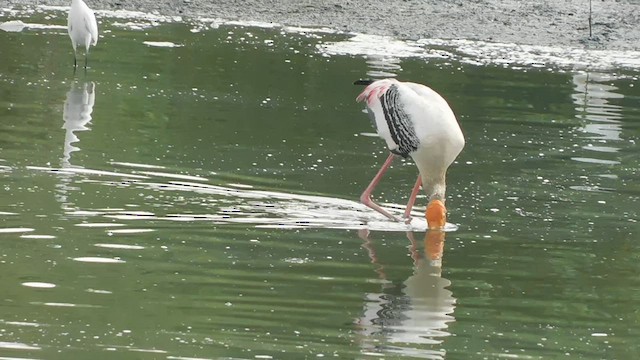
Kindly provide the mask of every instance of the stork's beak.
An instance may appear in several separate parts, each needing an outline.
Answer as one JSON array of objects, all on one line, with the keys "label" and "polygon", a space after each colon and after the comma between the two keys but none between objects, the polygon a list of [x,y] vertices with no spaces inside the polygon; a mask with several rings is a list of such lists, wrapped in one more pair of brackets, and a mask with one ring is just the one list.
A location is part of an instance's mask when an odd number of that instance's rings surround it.
[{"label": "stork's beak", "polygon": [[427,221],[428,227],[430,230],[434,230],[443,229],[446,223],[446,209],[443,202],[439,200],[433,200],[429,202],[427,207],[425,216]]},{"label": "stork's beak", "polygon": [[436,261],[442,260],[443,253],[444,249],[445,233],[444,231],[427,231],[425,234],[425,252],[426,258],[430,260],[432,263]]}]

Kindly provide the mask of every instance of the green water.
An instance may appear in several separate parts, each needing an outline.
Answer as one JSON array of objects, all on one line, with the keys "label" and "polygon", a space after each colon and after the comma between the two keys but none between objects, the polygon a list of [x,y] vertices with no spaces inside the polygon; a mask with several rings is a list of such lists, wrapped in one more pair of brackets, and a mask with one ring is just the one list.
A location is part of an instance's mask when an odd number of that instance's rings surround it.
[{"label": "green water", "polygon": [[[89,70],[73,72],[71,47],[65,28],[0,33],[0,279],[0,357],[34,359],[200,359],[400,358],[600,358],[634,359],[639,354],[640,248],[638,241],[640,98],[637,70],[568,71],[550,68],[510,69],[499,66],[476,66],[443,60],[403,59],[390,68],[401,79],[429,84],[449,100],[465,133],[468,144],[448,174],[448,205],[455,232],[425,234],[419,222],[412,233],[358,204],[358,196],[387,155],[383,141],[371,136],[370,123],[354,100],[359,90],[351,81],[384,70],[362,57],[322,56],[315,45],[347,38],[341,35],[287,33],[276,29],[224,25],[192,33],[190,25],[169,24],[138,30],[117,26],[118,21],[101,18],[101,39],[89,57]],[[411,162],[397,162],[377,192],[384,202],[403,205],[418,171]],[[22,21],[65,24],[64,14],[53,12],[47,19],[39,13]],[[180,47],[147,46],[143,41],[169,41]]]}]

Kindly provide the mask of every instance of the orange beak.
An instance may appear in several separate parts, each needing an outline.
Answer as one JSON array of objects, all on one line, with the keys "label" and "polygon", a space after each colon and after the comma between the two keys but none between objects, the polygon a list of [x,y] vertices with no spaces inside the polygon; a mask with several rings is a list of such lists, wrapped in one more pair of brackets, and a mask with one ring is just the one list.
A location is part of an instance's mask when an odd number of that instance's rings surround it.
[{"label": "orange beak", "polygon": [[431,230],[444,229],[446,222],[446,209],[442,201],[438,200],[433,200],[429,202],[427,207],[425,216],[427,221],[428,227]]}]

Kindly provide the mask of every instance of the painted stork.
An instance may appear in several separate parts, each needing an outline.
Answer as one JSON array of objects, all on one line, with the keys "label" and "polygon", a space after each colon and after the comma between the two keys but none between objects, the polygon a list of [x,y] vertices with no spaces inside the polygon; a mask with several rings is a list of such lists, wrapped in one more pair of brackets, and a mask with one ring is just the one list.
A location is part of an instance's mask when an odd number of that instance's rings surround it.
[{"label": "painted stork", "polygon": [[453,112],[444,98],[427,86],[410,82],[401,82],[395,79],[359,80],[353,84],[368,86],[355,98],[359,102],[365,102],[368,113],[377,130],[378,135],[385,141],[391,153],[360,198],[362,203],[395,221],[402,221],[371,200],[372,192],[394,160],[395,156],[411,157],[420,172],[409,199],[404,215],[405,221],[411,221],[410,213],[421,185],[428,198],[428,203],[425,215],[429,229],[443,229],[446,223],[445,193],[446,189],[446,171],[464,147],[465,140],[459,125]]},{"label": "painted stork", "polygon": [[98,38],[98,28],[96,19],[93,11],[87,6],[83,0],[72,0],[70,10],[68,16],[68,33],[71,39],[74,52],[74,70],[77,66],[77,47],[80,45],[85,47],[85,68],[86,69],[90,45],[96,46]]}]

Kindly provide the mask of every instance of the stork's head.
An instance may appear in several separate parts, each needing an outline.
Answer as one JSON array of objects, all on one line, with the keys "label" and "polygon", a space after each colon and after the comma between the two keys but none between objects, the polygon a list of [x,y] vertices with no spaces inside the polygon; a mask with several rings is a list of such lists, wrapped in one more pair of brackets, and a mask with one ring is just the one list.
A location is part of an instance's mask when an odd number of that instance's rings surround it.
[{"label": "stork's head", "polygon": [[431,230],[444,229],[446,222],[446,209],[443,202],[440,200],[431,200],[427,207],[425,216],[427,221],[428,227]]}]

